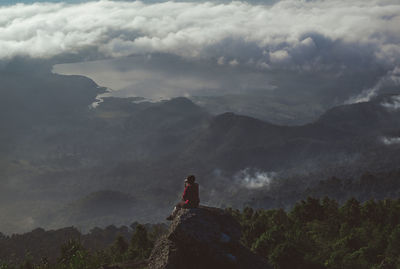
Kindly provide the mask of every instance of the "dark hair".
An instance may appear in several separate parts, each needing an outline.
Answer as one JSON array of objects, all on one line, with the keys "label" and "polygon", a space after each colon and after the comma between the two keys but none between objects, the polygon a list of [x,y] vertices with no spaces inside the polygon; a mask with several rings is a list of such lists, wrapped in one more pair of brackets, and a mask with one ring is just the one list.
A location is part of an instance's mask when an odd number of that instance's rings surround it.
[{"label": "dark hair", "polygon": [[194,183],[195,181],[195,176],[193,175],[189,175],[186,179],[186,181],[190,183]]}]

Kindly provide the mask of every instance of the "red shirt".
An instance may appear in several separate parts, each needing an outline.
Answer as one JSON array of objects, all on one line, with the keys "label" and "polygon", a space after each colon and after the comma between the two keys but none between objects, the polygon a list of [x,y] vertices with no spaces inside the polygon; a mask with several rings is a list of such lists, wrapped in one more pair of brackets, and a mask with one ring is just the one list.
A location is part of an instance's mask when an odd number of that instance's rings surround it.
[{"label": "red shirt", "polygon": [[185,188],[182,197],[182,199],[188,207],[196,207],[198,206],[200,201],[199,196],[199,185],[196,183],[191,184],[189,183]]}]

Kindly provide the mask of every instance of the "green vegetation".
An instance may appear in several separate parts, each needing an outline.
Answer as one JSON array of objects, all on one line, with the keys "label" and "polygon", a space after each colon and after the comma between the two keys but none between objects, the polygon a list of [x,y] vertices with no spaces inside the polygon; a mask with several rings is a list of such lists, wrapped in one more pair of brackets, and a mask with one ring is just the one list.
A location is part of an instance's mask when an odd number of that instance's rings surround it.
[{"label": "green vegetation", "polygon": [[[134,223],[131,226],[134,230],[129,244],[121,234],[117,235],[113,243],[102,249],[94,250],[84,246],[81,239],[69,239],[60,246],[58,257],[52,263],[53,257],[50,258],[42,256],[38,261],[38,257],[33,257],[28,251],[22,262],[15,262],[11,257],[7,260],[0,260],[0,269],[97,269],[104,265],[116,264],[128,262],[135,268],[144,268],[145,261],[149,256],[153,247],[155,240],[166,231],[165,226],[161,224],[149,225],[145,225]],[[103,230],[99,228],[95,228],[96,240],[92,240],[92,243],[103,239],[110,227]],[[43,237],[49,236],[43,231],[41,231]],[[35,242],[38,247],[39,242]],[[49,250],[53,246],[48,246]],[[51,234],[53,231],[49,231]]]},{"label": "green vegetation", "polygon": [[[361,203],[353,198],[341,205],[335,200],[328,198],[321,199],[313,198],[308,198],[296,204],[288,213],[282,209],[264,210],[255,210],[251,208],[246,208],[242,211],[231,209],[227,209],[240,223],[242,227],[242,243],[256,253],[268,259],[275,269],[320,269],[324,268],[331,269],[362,269],[366,268],[383,269],[400,268],[400,200],[386,199],[378,201],[371,200]],[[46,232],[42,229],[35,230],[23,240],[20,235],[14,235],[10,237],[0,234],[0,242],[8,242],[8,244],[0,244],[0,253],[8,247],[17,244],[25,247],[29,242],[29,249],[25,248],[24,257],[17,262],[11,257],[0,259],[0,269],[98,269],[103,265],[122,264],[128,262],[132,268],[144,268],[156,239],[164,233],[166,228],[164,224],[148,225],[133,223],[128,233],[123,234],[127,227],[116,228],[109,227],[104,229],[96,228],[91,232],[92,239],[83,236],[65,241],[58,250],[58,258],[39,256],[33,252],[35,248],[43,248],[43,239],[56,232],[52,231]],[[96,248],[90,247],[98,244],[114,234],[114,239],[106,247]],[[49,245],[46,253],[51,253],[51,249],[56,245]],[[63,229],[62,234],[70,231]]]},{"label": "green vegetation", "polygon": [[390,268],[400,268],[400,200],[387,200],[377,201],[371,200],[361,204],[355,199],[350,199],[341,206],[334,200],[327,198],[322,199],[309,198],[296,204],[289,213],[281,209],[269,210],[254,210],[250,208],[246,208],[241,212],[237,210],[228,209],[239,221],[243,229],[242,242],[253,251],[267,258],[274,268],[284,269],[289,268],[298,268],[317,269],[321,268],[338,269],[347,268],[356,269],[373,268],[377,269]]},{"label": "green vegetation", "polygon": [[150,254],[153,246],[153,243],[148,239],[147,232],[144,226],[140,224],[136,226],[136,228],[135,232],[133,235],[131,241],[131,243],[128,250],[128,257],[131,259],[143,259],[148,258]]}]

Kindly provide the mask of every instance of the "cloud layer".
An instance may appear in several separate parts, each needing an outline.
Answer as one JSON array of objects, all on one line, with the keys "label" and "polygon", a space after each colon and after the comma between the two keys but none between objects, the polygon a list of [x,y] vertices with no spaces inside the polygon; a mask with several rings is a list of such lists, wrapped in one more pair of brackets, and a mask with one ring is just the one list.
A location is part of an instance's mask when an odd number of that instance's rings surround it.
[{"label": "cloud layer", "polygon": [[[395,66],[393,70],[388,71],[386,75],[382,76],[373,87],[364,90],[356,96],[350,98],[344,103],[354,103],[365,102],[376,96],[382,89],[389,88],[394,88],[400,86],[400,66]],[[393,97],[392,103],[383,103],[382,105],[390,109],[397,110],[400,106],[399,101],[400,103],[399,97]]]},{"label": "cloud layer", "polygon": [[29,5],[20,4],[0,8],[0,59],[11,58],[18,55],[46,58],[65,53],[79,53],[83,51],[93,50],[100,55],[113,57],[155,52],[170,53],[189,58],[206,57],[214,57],[216,62],[233,66],[248,64],[256,66],[261,69],[289,67],[303,70],[324,69],[329,70],[333,68],[337,71],[355,68],[352,64],[359,64],[362,57],[370,65],[369,59],[373,58],[372,63],[392,68],[400,59],[400,33],[397,28],[400,23],[400,4],[396,1],[361,0],[347,1],[340,0],[324,1],[307,1],[287,0],[268,6],[236,2],[225,4],[218,4],[210,2],[168,2],[147,4],[142,2],[101,1],[76,4],[52,3],[40,3]]},{"label": "cloud layer", "polygon": [[255,169],[247,168],[238,172],[234,177],[237,183],[241,186],[250,189],[269,188],[274,178],[276,177],[277,173],[273,172],[266,172]]},{"label": "cloud layer", "polygon": [[400,143],[400,137],[384,137],[381,139],[384,144],[389,146],[392,145],[399,145]]},{"label": "cloud layer", "polygon": [[386,101],[382,103],[381,104],[390,111],[395,111],[400,109],[400,96],[393,96],[390,101]]}]

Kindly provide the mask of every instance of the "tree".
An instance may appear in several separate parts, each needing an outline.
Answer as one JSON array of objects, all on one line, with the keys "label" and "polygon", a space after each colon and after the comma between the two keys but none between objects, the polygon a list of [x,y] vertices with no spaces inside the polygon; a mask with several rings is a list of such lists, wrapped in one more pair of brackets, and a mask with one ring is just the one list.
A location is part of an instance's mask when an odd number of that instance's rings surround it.
[{"label": "tree", "polygon": [[399,257],[400,255],[400,225],[397,225],[390,235],[388,245],[386,251],[386,255],[390,257]]},{"label": "tree", "polygon": [[275,226],[270,229],[264,233],[256,240],[252,246],[252,250],[261,255],[265,257],[270,254],[271,250],[280,243],[286,241],[285,237],[284,232],[281,228],[282,227]]},{"label": "tree", "polygon": [[131,239],[131,243],[129,249],[129,258],[138,260],[147,258],[150,254],[152,249],[152,244],[148,237],[146,228],[141,224],[137,224],[135,231]]},{"label": "tree", "polygon": [[302,269],[309,269],[313,268],[306,264],[303,258],[303,254],[297,246],[290,242],[283,242],[275,247],[271,254],[269,256],[269,260],[275,268],[280,269],[291,269],[295,268]]},{"label": "tree", "polygon": [[308,197],[306,201],[303,200],[295,205],[291,212],[291,216],[294,221],[299,221],[303,223],[317,219],[318,220],[322,220],[324,216],[324,210],[321,204],[319,199]]},{"label": "tree", "polygon": [[360,202],[354,198],[350,198],[344,205],[340,210],[342,215],[347,223],[352,227],[360,225],[361,221],[361,213]]},{"label": "tree", "polygon": [[113,244],[111,247],[111,252],[112,260],[115,262],[120,262],[124,260],[125,256],[126,253],[129,247],[129,244],[127,243],[122,235],[118,235]]},{"label": "tree", "polygon": [[61,254],[59,258],[58,257],[58,262],[64,266],[64,268],[79,269],[84,269],[88,268],[90,263],[88,251],[84,248],[80,241],[72,239],[71,239],[61,246]]}]

